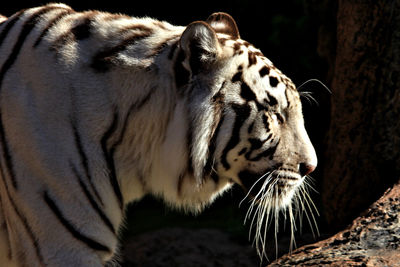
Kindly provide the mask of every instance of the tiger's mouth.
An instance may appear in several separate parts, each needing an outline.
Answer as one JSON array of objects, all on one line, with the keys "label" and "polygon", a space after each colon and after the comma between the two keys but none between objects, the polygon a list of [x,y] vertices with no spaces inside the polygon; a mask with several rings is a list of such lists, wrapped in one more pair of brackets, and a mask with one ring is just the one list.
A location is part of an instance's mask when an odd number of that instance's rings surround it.
[{"label": "tiger's mouth", "polygon": [[240,171],[238,175],[241,183],[241,186],[249,198],[258,202],[263,202],[266,197],[273,199],[276,204],[289,202],[295,190],[303,181],[303,177],[296,170],[279,167],[271,168],[263,172],[254,172],[247,170]]}]

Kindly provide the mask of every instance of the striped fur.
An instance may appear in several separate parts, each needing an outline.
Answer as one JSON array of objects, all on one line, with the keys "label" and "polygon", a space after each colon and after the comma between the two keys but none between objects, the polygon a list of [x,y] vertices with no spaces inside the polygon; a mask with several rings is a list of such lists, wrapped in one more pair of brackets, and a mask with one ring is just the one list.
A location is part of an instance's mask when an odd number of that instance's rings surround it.
[{"label": "striped fur", "polygon": [[0,262],[10,266],[103,266],[117,251],[117,234],[126,204],[139,199],[146,194],[160,195],[169,205],[197,213],[236,182],[257,199],[257,193],[251,189],[260,176],[267,174],[275,180],[277,209],[287,206],[303,179],[316,165],[316,155],[304,128],[299,96],[293,84],[259,50],[240,38],[236,24],[228,14],[215,13],[206,21],[197,21],[183,28],[149,18],[137,18],[95,11],[77,12],[62,4],[51,4],[44,6],[23,10],[6,19],[0,19]]}]

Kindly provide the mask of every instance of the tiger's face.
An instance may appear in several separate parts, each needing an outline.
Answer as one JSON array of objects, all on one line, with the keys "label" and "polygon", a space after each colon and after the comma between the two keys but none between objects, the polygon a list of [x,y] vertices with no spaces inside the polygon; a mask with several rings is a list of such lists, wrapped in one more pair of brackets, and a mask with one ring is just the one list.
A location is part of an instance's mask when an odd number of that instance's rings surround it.
[{"label": "tiger's face", "polygon": [[[294,194],[303,181],[305,176],[316,168],[317,160],[315,151],[305,130],[299,94],[291,80],[284,75],[256,48],[240,38],[235,22],[229,15],[222,13],[215,13],[205,22],[195,22],[188,26],[181,38],[181,45],[187,57],[184,63],[192,78],[189,91],[198,96],[203,94],[211,106],[207,109],[207,103],[200,103],[194,97],[191,101],[193,114],[204,113],[214,113],[214,122],[209,125],[210,131],[195,131],[194,138],[198,139],[209,134],[208,160],[205,165],[204,174],[221,185],[221,181],[238,183],[256,203],[277,209],[284,208],[289,205]],[[192,158],[197,155],[192,152]]]},{"label": "tiger's face", "polygon": [[268,201],[273,200],[275,207],[284,207],[288,205],[297,189],[302,183],[305,176],[314,170],[317,164],[317,158],[304,126],[300,97],[292,82],[278,70],[257,50],[249,46],[242,51],[245,56],[239,56],[230,62],[230,68],[236,69],[231,78],[227,79],[224,108],[226,122],[222,125],[224,129],[220,136],[218,152],[218,173],[222,176],[230,177],[233,181],[243,187],[250,197],[262,203],[268,194]]}]

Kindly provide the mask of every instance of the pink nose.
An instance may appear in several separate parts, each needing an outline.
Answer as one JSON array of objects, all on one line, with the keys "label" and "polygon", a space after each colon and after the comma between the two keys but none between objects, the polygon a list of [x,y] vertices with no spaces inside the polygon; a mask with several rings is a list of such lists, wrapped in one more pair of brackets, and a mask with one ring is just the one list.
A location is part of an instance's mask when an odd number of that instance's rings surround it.
[{"label": "pink nose", "polygon": [[301,163],[299,167],[299,169],[301,176],[305,176],[309,174],[315,170],[316,166],[314,165],[309,164],[305,163]]}]

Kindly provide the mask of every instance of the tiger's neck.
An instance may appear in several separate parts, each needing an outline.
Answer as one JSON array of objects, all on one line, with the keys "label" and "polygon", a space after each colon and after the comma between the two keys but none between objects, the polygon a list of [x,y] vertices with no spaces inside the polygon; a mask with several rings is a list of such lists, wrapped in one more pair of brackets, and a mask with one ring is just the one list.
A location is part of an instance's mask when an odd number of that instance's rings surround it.
[{"label": "tiger's neck", "polygon": [[121,104],[127,108],[122,117],[124,122],[120,128],[121,136],[115,155],[115,162],[120,186],[125,204],[139,199],[147,193],[161,197],[172,206],[186,209],[187,206],[192,211],[200,211],[220,188],[227,185],[223,182],[216,184],[215,180],[196,177],[196,168],[203,169],[205,163],[205,159],[200,160],[194,159],[191,153],[191,148],[207,150],[208,143],[201,144],[201,138],[209,139],[209,128],[205,127],[200,129],[191,115],[194,111],[188,95],[183,96],[178,93],[173,83],[163,81],[163,77],[168,74],[159,74],[158,78],[148,78],[162,87],[151,84],[146,88],[137,88],[140,92],[140,96],[131,105]]},{"label": "tiger's neck", "polygon": [[[160,56],[153,59],[146,69],[136,68],[131,71],[122,70],[117,78],[110,78],[114,83],[111,87],[118,89],[110,93],[115,107],[114,113],[118,113],[118,122],[109,141],[107,142],[108,150],[112,151],[115,164],[116,174],[122,195],[124,204],[139,199],[147,193],[154,193],[150,188],[159,186],[159,180],[153,184],[149,177],[162,176],[165,182],[169,180],[166,176],[175,174],[179,170],[184,168],[187,161],[185,158],[186,140],[185,136],[186,132],[185,125],[186,121],[183,101],[178,99],[174,83],[170,83],[172,73],[165,72],[156,66],[160,61],[164,65],[162,69],[171,70],[173,65],[173,59],[165,59],[171,47],[166,46]],[[166,167],[162,159],[164,157],[168,158],[169,162]],[[112,123],[110,119],[109,125],[111,129]]]},{"label": "tiger's neck", "polygon": [[177,66],[181,64],[177,46],[178,38],[171,38],[157,57],[148,58],[147,68],[136,68],[132,71],[126,70],[121,70],[122,76],[110,79],[116,83],[112,87],[117,89],[113,96],[113,100],[119,108],[119,124],[116,128],[114,139],[110,141],[111,148],[114,152],[114,159],[118,180],[123,198],[124,204],[140,199],[145,193],[160,196],[173,206],[184,207],[194,207],[194,210],[201,210],[220,189],[227,186],[228,182],[205,177],[203,171],[209,156],[208,146],[216,126],[214,117],[217,112],[211,113],[206,110],[216,110],[209,102],[209,96],[199,92],[210,91],[197,88],[189,83],[177,90]]}]

